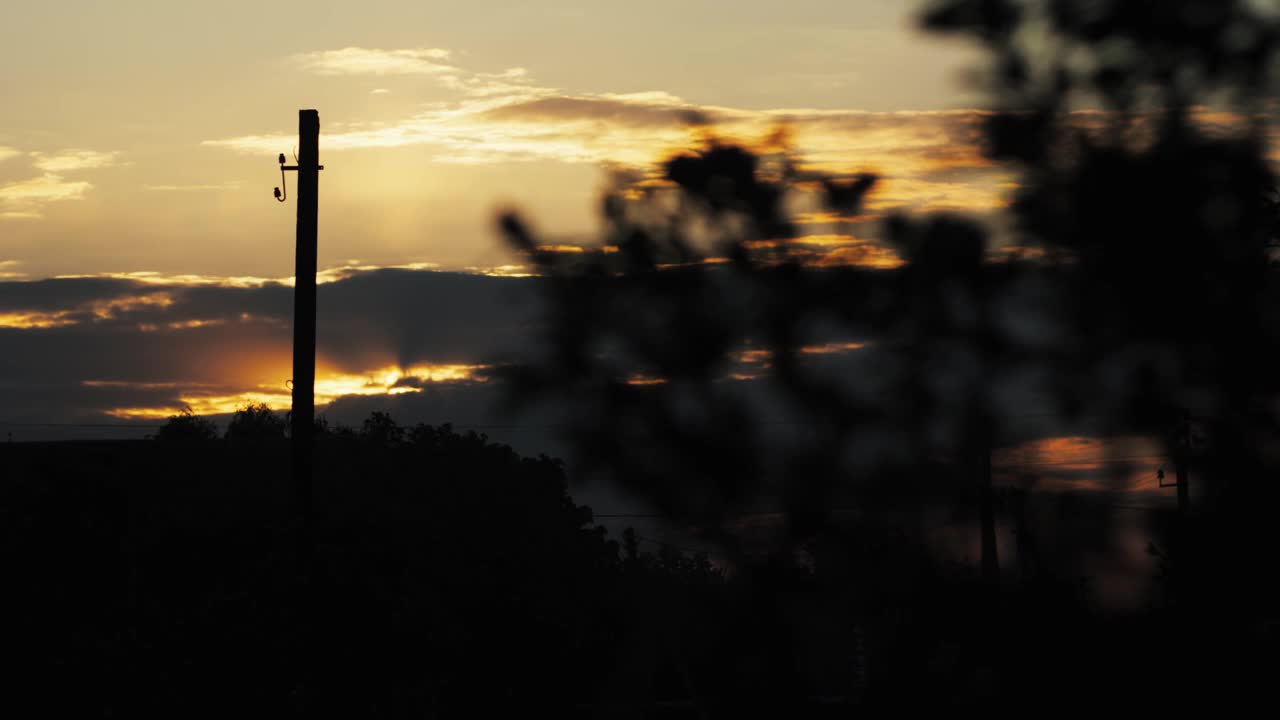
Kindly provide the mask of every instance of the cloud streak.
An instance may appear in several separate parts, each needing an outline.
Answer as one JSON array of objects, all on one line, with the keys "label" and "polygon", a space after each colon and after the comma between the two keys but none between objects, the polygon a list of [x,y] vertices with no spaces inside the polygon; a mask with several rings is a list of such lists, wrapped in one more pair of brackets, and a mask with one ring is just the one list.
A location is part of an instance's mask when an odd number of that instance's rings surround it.
[{"label": "cloud streak", "polygon": [[61,173],[103,168],[115,165],[120,153],[116,152],[106,152],[78,149],[69,149],[50,154],[35,152],[30,154],[33,159],[33,166],[48,173]]},{"label": "cloud streak", "polygon": [[148,191],[159,192],[209,192],[238,190],[242,184],[233,181],[224,183],[214,184],[170,185],[147,185],[143,188]]},{"label": "cloud streak", "polygon": [[0,218],[41,218],[44,206],[51,203],[81,199],[92,188],[92,184],[86,181],[77,181],[67,180],[58,174],[46,173],[37,177],[0,185]]},{"label": "cloud streak", "polygon": [[[437,49],[380,50],[351,47],[294,56],[294,62],[305,71],[326,76],[415,75],[455,93],[455,98],[398,119],[363,122],[325,128],[321,141],[326,152],[416,146],[432,151],[434,163],[487,164],[535,162],[583,163],[648,168],[664,155],[696,144],[711,130],[733,139],[776,137],[779,127],[811,169],[836,172],[875,171],[885,178],[870,198],[873,208],[906,206],[922,210],[1003,208],[1011,179],[983,157],[979,145],[985,112],[973,110],[926,112],[880,112],[801,108],[755,109],[699,105],[667,92],[611,93],[572,93],[537,83],[526,69],[515,67],[499,73],[475,72],[448,62],[452,53]],[[293,142],[292,131],[211,139],[203,144],[248,153],[271,154]]]},{"label": "cloud streak", "polygon": [[[799,154],[807,168],[831,173],[874,172],[883,178],[867,199],[871,211],[901,208],[917,211],[994,211],[1006,207],[1017,180],[1013,170],[996,166],[982,153],[983,125],[991,113],[979,110],[873,112],[855,109],[782,108],[764,109],[700,105],[664,91],[633,93],[575,93],[539,84],[524,67],[497,73],[475,72],[449,62],[452,54],[438,49],[381,50],[350,47],[295,56],[295,61],[306,71],[324,75],[417,75],[456,94],[455,98],[404,117],[326,128],[321,141],[326,152],[412,146],[427,148],[436,163],[477,164],[548,162],[652,168],[656,159],[701,142],[710,131],[738,141],[780,137]],[[212,139],[204,144],[244,152],[271,154],[293,142],[292,132]],[[1200,111],[1200,122],[1227,132],[1241,123],[1233,115]],[[1082,129],[1105,124],[1106,115],[1082,110],[1073,117]]]},{"label": "cloud streak", "polygon": [[31,159],[31,167],[41,173],[36,176],[0,185],[0,219],[37,219],[43,217],[44,208],[49,204],[81,199],[94,187],[89,181],[68,179],[64,174],[110,167],[116,164],[121,153],[78,149],[66,149],[51,153],[35,152],[25,153],[9,147],[0,147],[0,161],[25,155]]},{"label": "cloud streak", "polygon": [[292,56],[291,61],[303,70],[329,76],[346,75],[436,75],[457,73],[458,69],[444,62],[452,55],[449,50],[434,48],[419,48],[386,50],[355,47],[347,47],[339,49],[302,53]]}]

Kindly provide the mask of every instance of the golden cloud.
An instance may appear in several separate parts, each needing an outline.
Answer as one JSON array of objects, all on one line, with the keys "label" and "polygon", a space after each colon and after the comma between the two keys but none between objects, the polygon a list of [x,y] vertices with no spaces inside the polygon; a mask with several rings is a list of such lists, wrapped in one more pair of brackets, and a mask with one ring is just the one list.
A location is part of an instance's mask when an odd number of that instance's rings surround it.
[{"label": "golden cloud", "polygon": [[50,203],[81,199],[94,186],[86,181],[65,179],[62,173],[103,168],[114,165],[120,153],[73,149],[63,150],[50,154],[40,152],[24,153],[9,147],[0,147],[0,161],[25,154],[32,158],[32,166],[43,173],[39,176],[0,185],[0,218],[15,219],[41,218],[43,206]]},{"label": "golden cloud", "polygon": [[26,273],[6,269],[16,267],[22,263],[16,260],[4,260],[0,262],[0,280],[8,280],[23,279],[27,277]]},{"label": "golden cloud", "polygon": [[104,320],[114,318],[120,314],[142,309],[157,308],[166,308],[172,306],[174,302],[172,295],[166,292],[156,292],[142,295],[119,297],[94,301],[84,306],[95,318]]},{"label": "golden cloud", "polygon": [[21,311],[17,312],[0,312],[0,328],[19,329],[45,329],[75,324],[79,322],[68,311],[45,312],[29,311]]},{"label": "golden cloud", "polygon": [[67,149],[51,154],[37,152],[31,153],[34,167],[48,173],[61,173],[109,167],[115,164],[120,153],[77,149]]},{"label": "golden cloud", "polygon": [[54,310],[12,309],[0,313],[0,327],[14,329],[43,329],[69,326],[86,322],[112,320],[123,314],[149,309],[163,309],[174,305],[173,296],[166,291],[89,300],[73,307]]},{"label": "golden cloud", "polygon": [[65,181],[59,175],[46,174],[39,177],[15,182],[0,186],[0,202],[45,202],[78,199],[93,185],[85,181]]},{"label": "golden cloud", "polygon": [[[87,279],[94,278],[124,280],[149,285],[184,287],[217,286],[222,287],[257,288],[269,285],[282,285],[292,287],[295,283],[295,276],[271,278],[251,276],[230,276],[187,274],[169,274],[152,271],[133,271],[129,272],[116,272],[58,275],[53,279]],[[348,264],[317,271],[317,284],[333,283],[349,278],[361,273],[387,269],[402,270],[430,270],[439,267],[436,263],[417,262],[388,265]]]},{"label": "golden cloud", "polygon": [[[326,152],[409,146],[435,148],[437,162],[468,164],[535,162],[587,163],[629,167],[650,167],[655,159],[704,142],[711,127],[731,138],[762,138],[759,150],[776,150],[781,142],[795,149],[812,169],[845,173],[856,169],[877,172],[886,179],[870,196],[875,207],[904,205],[925,210],[1004,207],[1009,178],[997,174],[978,146],[985,111],[903,112],[797,109],[756,110],[698,105],[666,92],[571,94],[536,84],[522,67],[499,73],[473,73],[457,67],[434,64],[438,58],[418,55],[419,51],[346,50],[307,54],[306,67],[316,70],[369,73],[430,63],[441,84],[460,93],[458,99],[392,122],[354,123],[328,128],[320,140]],[[292,131],[209,140],[203,144],[244,152],[272,154],[294,142]],[[948,180],[946,173],[966,172],[964,179]]]},{"label": "golden cloud", "polygon": [[893,269],[906,264],[895,251],[875,241],[846,234],[831,233],[806,235],[793,238],[744,242],[747,249],[774,253],[778,259],[820,267],[838,267],[853,266],[880,269]]},{"label": "golden cloud", "polygon": [[385,50],[354,47],[347,47],[342,49],[302,53],[293,56],[292,61],[302,69],[324,75],[437,75],[457,72],[456,68],[440,61],[448,60],[451,54],[449,50],[437,48],[418,48]]},{"label": "golden cloud", "polygon": [[[419,392],[433,384],[467,382],[485,382],[484,372],[492,366],[475,364],[418,364],[407,368],[391,367],[379,368],[360,375],[321,370],[317,374],[315,385],[316,406],[324,406],[342,397],[410,394]],[[135,406],[110,409],[106,414],[121,419],[163,419],[178,413],[186,406],[199,415],[229,414],[250,403],[263,403],[278,409],[291,407],[292,399],[289,390],[276,383],[258,383],[251,389],[234,392],[203,386],[183,386],[177,403],[154,406]],[[178,389],[178,383],[125,383],[106,381],[89,381],[81,384],[88,386],[139,389]]]}]

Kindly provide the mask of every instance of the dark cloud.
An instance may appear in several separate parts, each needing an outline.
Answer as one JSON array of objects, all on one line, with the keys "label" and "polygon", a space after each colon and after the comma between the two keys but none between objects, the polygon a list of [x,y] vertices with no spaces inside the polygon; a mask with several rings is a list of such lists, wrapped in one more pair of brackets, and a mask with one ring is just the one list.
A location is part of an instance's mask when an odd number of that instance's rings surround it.
[{"label": "dark cloud", "polygon": [[654,128],[663,129],[688,125],[701,125],[720,122],[725,119],[714,111],[695,109],[674,99],[659,98],[642,100],[634,98],[553,96],[520,101],[493,108],[481,114],[486,120],[532,122],[566,122],[586,120],[596,120],[627,128]]},{"label": "dark cloud", "polygon": [[[76,311],[74,323],[45,328],[0,328],[0,422],[123,422],[107,412],[121,408],[174,408],[190,397],[234,396],[247,392],[270,392],[278,409],[285,410],[291,351],[292,288],[276,283],[245,287],[94,278],[77,278],[27,282],[0,282],[0,308],[12,313]],[[507,403],[500,365],[541,352],[533,343],[540,314],[541,278],[518,278],[400,269],[363,271],[318,287],[319,356],[322,368],[359,377],[389,367],[487,364],[459,380],[426,382],[424,376],[391,378],[386,387],[409,392],[342,397],[321,409],[334,423],[357,424],[373,410],[386,410],[402,421],[487,426],[491,435],[530,451],[556,452],[554,411],[544,407],[517,413]],[[892,388],[893,366],[872,345],[855,349],[846,346],[858,340],[814,326],[802,341],[815,349],[802,359],[837,391],[865,397]],[[1011,378],[1004,392],[1012,406],[1033,408],[1044,390],[1036,378]],[[736,385],[760,403],[762,417],[787,417],[785,403],[771,396],[767,382],[737,381]],[[768,357],[755,354],[729,370],[743,377],[766,377],[772,372]],[[1064,428],[1029,423],[1024,426],[1028,439],[1062,433]],[[131,304],[119,300],[144,296],[164,295],[167,303]],[[99,314],[82,309],[95,306],[111,308]],[[42,433],[24,427],[23,438]],[[791,430],[778,430],[779,440]]]},{"label": "dark cloud", "polygon": [[139,282],[112,278],[85,277],[81,278],[60,278],[31,281],[0,281],[0,312],[36,311],[47,312],[80,308],[94,302],[114,299],[147,292],[144,286]]},{"label": "dark cloud", "polygon": [[403,270],[384,270],[362,274],[320,287],[318,300],[320,352],[330,360],[352,370],[368,369],[373,355],[382,352],[382,359],[404,367],[416,363],[490,363],[522,353],[533,339],[529,329],[537,318],[539,279]]},{"label": "dark cloud", "polygon": [[[292,288],[274,282],[252,287],[171,284],[112,278],[68,278],[26,282],[0,282],[0,313],[9,313],[11,326],[34,313],[58,322],[46,327],[0,327],[0,420],[82,421],[103,418],[106,410],[122,407],[174,407],[185,392],[234,394],[274,383],[282,393],[291,354]],[[353,375],[391,366],[492,363],[516,355],[530,343],[530,325],[536,320],[536,279],[400,270],[375,270],[318,287],[318,353],[321,364]]]}]

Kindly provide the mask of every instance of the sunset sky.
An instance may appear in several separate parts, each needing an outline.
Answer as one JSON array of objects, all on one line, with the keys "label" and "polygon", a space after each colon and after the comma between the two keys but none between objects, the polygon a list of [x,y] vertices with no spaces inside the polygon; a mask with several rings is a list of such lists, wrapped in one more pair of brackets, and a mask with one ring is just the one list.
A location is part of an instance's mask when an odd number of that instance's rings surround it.
[{"label": "sunset sky", "polygon": [[[597,230],[596,195],[616,168],[644,168],[698,137],[688,118],[698,116],[723,136],[754,144],[784,125],[806,164],[836,173],[874,171],[884,178],[869,200],[870,209],[949,210],[989,216],[1005,204],[1013,175],[984,161],[975,144],[983,100],[964,80],[982,59],[974,48],[926,37],[914,27],[919,4],[897,0],[667,1],[648,2],[451,0],[222,2],[217,5],[139,0],[40,2],[17,0],[0,9],[0,97],[0,398],[6,420],[29,436],[52,433],[18,423],[158,422],[185,404],[202,413],[222,414],[251,399],[286,409],[295,207],[273,201],[271,189],[281,181],[275,158],[295,145],[298,108],[317,108],[321,116],[319,247],[321,277],[318,401],[351,417],[391,402],[411,420],[489,421],[498,405],[485,374],[493,358],[519,350],[528,334],[530,290],[515,279],[521,260],[498,242],[493,223],[496,209],[517,206],[555,243],[590,244]],[[818,251],[855,262],[892,261],[867,225],[846,236],[816,221],[802,227]]]},{"label": "sunset sky", "polygon": [[0,61],[5,65],[0,140],[0,273],[19,278],[148,271],[171,275],[282,277],[291,275],[292,208],[272,202],[276,155],[294,147],[298,108],[318,108],[322,123],[320,267],[434,263],[445,269],[488,268],[513,262],[491,232],[492,211],[506,202],[520,205],[550,234],[585,239],[594,229],[593,202],[607,164],[642,166],[691,138],[682,116],[700,109],[727,135],[755,140],[785,119],[813,163],[847,171],[877,169],[899,179],[885,184],[881,200],[949,207],[991,204],[996,188],[950,182],[940,171],[965,165],[956,141],[969,138],[971,114],[932,115],[977,106],[960,76],[979,56],[964,46],[927,39],[913,27],[913,3],[888,0],[723,3],[706,0],[633,4],[554,0],[546,2],[225,2],[216,7],[175,2],[17,2],[0,11]]}]

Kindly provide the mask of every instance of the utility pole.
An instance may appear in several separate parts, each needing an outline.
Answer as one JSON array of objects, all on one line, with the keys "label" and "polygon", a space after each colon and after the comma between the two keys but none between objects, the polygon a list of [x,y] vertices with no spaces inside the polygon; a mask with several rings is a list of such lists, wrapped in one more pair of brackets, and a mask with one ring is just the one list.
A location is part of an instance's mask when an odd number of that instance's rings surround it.
[{"label": "utility pole", "polygon": [[1033,579],[1035,571],[1035,552],[1034,543],[1027,522],[1027,510],[1028,490],[1024,487],[1020,487],[1011,490],[1007,495],[1013,520],[1013,530],[1016,540],[1017,566],[1019,575],[1024,585]]},{"label": "utility pole", "polygon": [[296,615],[292,626],[295,676],[293,695],[296,716],[310,716],[310,687],[314,676],[312,651],[314,620],[309,588],[314,552],[314,529],[312,499],[314,452],[314,385],[315,377],[318,172],[324,168],[318,162],[319,117],[316,109],[299,110],[299,135],[297,165],[287,167],[285,155],[279,155],[283,186],[276,189],[275,196],[281,203],[288,197],[284,171],[297,171],[297,202],[292,375],[290,424],[295,512],[295,580],[291,603]]},{"label": "utility pole", "polygon": [[312,482],[314,459],[314,384],[315,378],[318,172],[324,168],[318,162],[319,117],[316,109],[299,110],[299,140],[296,166],[286,166],[283,153],[279,157],[284,191],[276,187],[275,198],[283,203],[287,197],[287,185],[284,181],[284,171],[297,171],[297,204],[292,374],[291,445],[300,560],[306,564],[312,540]]},{"label": "utility pole", "polygon": [[318,218],[318,151],[319,119],[317,110],[299,110],[298,196],[296,236],[291,430],[295,488],[301,516],[304,547],[309,547],[312,537],[312,494],[316,321],[317,226]]},{"label": "utility pole", "polygon": [[1186,409],[1181,409],[1171,434],[1172,456],[1175,468],[1175,483],[1164,483],[1164,468],[1157,470],[1157,477],[1161,488],[1176,487],[1178,516],[1184,520],[1189,516],[1190,508],[1188,465],[1192,442],[1192,433],[1190,411]]},{"label": "utility pole", "polygon": [[1178,513],[1181,518],[1187,518],[1190,511],[1190,505],[1188,475],[1187,465],[1190,452],[1191,440],[1190,412],[1185,408],[1181,410],[1175,440],[1174,456]]},{"label": "utility pole", "polygon": [[993,585],[999,581],[999,570],[995,527],[994,498],[991,456],[991,439],[989,430],[985,430],[982,434],[976,460],[978,479],[980,486],[981,559],[981,574],[984,582]]}]

